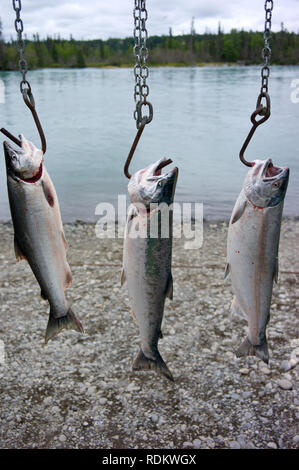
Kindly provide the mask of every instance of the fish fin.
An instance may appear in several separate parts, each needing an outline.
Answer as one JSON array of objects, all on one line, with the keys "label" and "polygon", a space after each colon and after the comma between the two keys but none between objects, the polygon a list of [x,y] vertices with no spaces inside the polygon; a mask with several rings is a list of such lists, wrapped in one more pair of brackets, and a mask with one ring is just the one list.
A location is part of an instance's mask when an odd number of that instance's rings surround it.
[{"label": "fish fin", "polygon": [[230,274],[230,265],[231,264],[227,263],[225,268],[224,279],[224,280],[228,278]]},{"label": "fish fin", "polygon": [[275,268],[273,276],[273,279],[277,285],[278,282],[279,268],[279,266],[278,258],[277,256],[276,261]]},{"label": "fish fin", "polygon": [[168,279],[168,281],[166,291],[166,297],[167,297],[171,300],[173,300],[173,280],[171,272]]},{"label": "fish fin", "polygon": [[23,260],[27,260],[27,259],[23,254],[21,250],[17,241],[16,237],[14,237],[14,249],[17,262],[18,261]]},{"label": "fish fin", "polygon": [[50,185],[44,180],[42,180],[42,185],[45,197],[48,202],[50,206],[50,207],[54,207],[55,199],[55,195],[54,195]]},{"label": "fish fin", "polygon": [[133,371],[142,370],[153,370],[157,373],[164,376],[171,381],[174,381],[173,377],[167,366],[163,360],[159,352],[157,352],[158,356],[155,360],[147,358],[143,352],[141,348],[140,348],[139,352],[134,361],[132,367]]},{"label": "fish fin", "polygon": [[124,268],[122,269],[121,278],[121,287],[123,286],[126,281],[126,276]]},{"label": "fish fin", "polygon": [[231,306],[231,313],[236,314],[238,315],[246,318],[246,314],[245,313],[240,305],[236,296],[234,296]]},{"label": "fish fin", "polygon": [[247,200],[245,198],[235,209],[233,213],[231,218],[231,222],[229,223],[233,224],[239,220],[243,214],[245,210],[247,204]]},{"label": "fish fin", "polygon": [[69,248],[65,237],[64,231],[62,229],[61,234],[64,246],[66,250]]},{"label": "fish fin", "polygon": [[43,300],[48,300],[48,299],[45,293],[41,290],[41,291],[40,295]]},{"label": "fish fin", "polygon": [[64,329],[73,329],[79,332],[84,332],[83,326],[80,321],[73,312],[70,307],[68,311],[65,316],[59,318],[55,318],[50,310],[50,314],[49,319],[46,331],[45,338],[46,345],[50,339],[52,339],[60,333]]},{"label": "fish fin", "polygon": [[131,309],[131,314],[134,322],[137,324],[137,322],[135,314],[132,308]]},{"label": "fish fin", "polygon": [[131,205],[129,209],[127,219],[127,223],[129,223],[134,217],[138,215],[138,209],[133,205]]},{"label": "fish fin", "polygon": [[240,346],[236,352],[236,356],[238,357],[249,356],[256,356],[258,357],[266,363],[268,364],[269,360],[269,354],[268,350],[267,341],[265,337],[264,340],[261,345],[254,345],[249,341],[248,336]]},{"label": "fish fin", "polygon": [[72,274],[69,268],[66,273],[65,284],[64,289],[66,290],[72,283]]}]

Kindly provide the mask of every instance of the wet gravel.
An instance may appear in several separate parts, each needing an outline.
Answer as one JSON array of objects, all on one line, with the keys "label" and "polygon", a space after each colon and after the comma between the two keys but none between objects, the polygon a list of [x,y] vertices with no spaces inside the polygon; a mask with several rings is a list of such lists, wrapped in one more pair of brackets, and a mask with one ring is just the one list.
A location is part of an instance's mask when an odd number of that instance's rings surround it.
[{"label": "wet gravel", "polygon": [[72,331],[64,331],[45,348],[44,337],[48,314],[48,303],[41,300],[39,288],[26,262],[15,263],[13,248],[13,230],[10,224],[0,224],[1,249],[0,254],[0,308],[1,312],[0,335],[0,354],[4,347],[4,358],[0,356],[0,448],[162,448],[166,449],[257,448],[299,448],[297,376],[299,352],[298,325],[299,288],[298,284],[299,258],[298,254],[299,222],[295,220],[284,220],[281,233],[279,282],[274,288],[271,319],[267,329],[270,357],[268,366],[255,357],[236,359],[234,352],[246,334],[246,320],[230,315],[231,284],[223,281],[227,223],[205,223],[203,247],[197,250],[185,250],[183,240],[175,239],[173,257],[174,299],[166,301],[163,325],[163,338],[159,344],[160,352],[174,375],[175,384],[151,372],[131,372],[131,363],[139,349],[138,330],[131,317],[126,286],[120,288],[122,239],[98,239],[95,235],[94,226],[80,223],[65,226],[66,237],[70,245],[68,256],[74,279],[67,293],[74,310],[85,326],[85,333],[81,335]]}]

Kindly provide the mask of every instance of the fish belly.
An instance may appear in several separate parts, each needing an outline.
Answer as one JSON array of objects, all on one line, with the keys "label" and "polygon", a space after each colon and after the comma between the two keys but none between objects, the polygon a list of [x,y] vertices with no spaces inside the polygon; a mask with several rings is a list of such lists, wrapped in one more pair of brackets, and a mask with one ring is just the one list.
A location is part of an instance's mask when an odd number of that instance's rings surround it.
[{"label": "fish belly", "polygon": [[52,185],[52,193],[53,199],[50,205],[45,196],[42,182],[31,184],[20,182],[8,177],[8,188],[11,212],[15,233],[15,241],[22,255],[27,259],[36,278],[40,285],[43,294],[49,301],[57,317],[65,315],[68,307],[64,292],[64,289],[71,280],[71,275],[69,266],[66,259],[66,252],[63,231],[58,202],[54,187],[47,172],[43,176],[48,185]]},{"label": "fish belly", "polygon": [[170,239],[152,238],[130,238],[127,231],[124,250],[124,269],[127,281],[131,305],[139,327],[142,347],[143,351],[148,357],[155,356],[155,353],[160,333],[168,282],[171,271],[171,244]]},{"label": "fish belly", "polygon": [[228,260],[233,289],[238,306],[245,314],[248,321],[249,331],[248,338],[253,345],[258,345],[264,342],[266,326],[269,320],[274,275],[276,271],[282,209],[281,205],[269,208],[256,208],[249,203],[240,219],[229,225],[228,240]]}]

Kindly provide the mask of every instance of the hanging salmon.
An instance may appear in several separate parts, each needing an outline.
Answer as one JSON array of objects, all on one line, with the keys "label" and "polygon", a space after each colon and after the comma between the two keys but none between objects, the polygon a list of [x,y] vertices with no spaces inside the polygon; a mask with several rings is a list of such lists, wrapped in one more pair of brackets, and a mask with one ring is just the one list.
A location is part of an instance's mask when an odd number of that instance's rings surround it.
[{"label": "hanging salmon", "polygon": [[248,325],[248,336],[236,352],[237,357],[249,355],[256,355],[267,363],[269,358],[266,335],[266,327],[270,317],[270,309],[272,293],[273,280],[277,281],[278,269],[278,252],[283,206],[289,178],[289,169],[285,167],[274,167],[270,158],[264,161],[257,160],[252,163],[252,167],[247,174],[240,194],[235,205],[229,225],[227,245],[227,263],[225,277],[231,275],[233,291],[235,295],[232,305],[232,311],[247,317]]},{"label": "hanging salmon", "polygon": [[66,257],[66,245],[57,196],[54,186],[43,163],[43,153],[21,135],[22,148],[18,149],[13,148],[8,141],[4,141],[4,147],[7,175],[8,194],[12,219],[15,233],[14,238],[15,253],[18,260],[23,259],[27,260],[41,288],[41,296],[49,301],[50,307],[50,313],[45,338],[46,343],[63,329],[74,329],[82,333],[83,327],[69,306],[65,296],[65,289],[72,283],[72,275]]},{"label": "hanging salmon", "polygon": [[[141,343],[141,348],[133,363],[132,370],[147,370],[151,369],[173,381],[172,375],[160,354],[158,348],[158,341],[161,336],[161,325],[163,316],[165,299],[167,295],[171,300],[173,291],[172,284],[171,264],[172,250],[172,212],[169,208],[173,201],[178,173],[178,169],[174,168],[166,174],[161,174],[161,169],[169,164],[172,160],[161,159],[147,168],[139,171],[132,176],[128,185],[128,190],[131,202],[131,207],[128,215],[125,238],[124,242],[122,284],[127,280],[129,294],[133,316],[137,322],[139,328]],[[144,227],[144,236],[136,236],[136,227],[140,233]],[[163,224],[166,231],[163,238]],[[153,236],[154,231],[157,236]]]}]

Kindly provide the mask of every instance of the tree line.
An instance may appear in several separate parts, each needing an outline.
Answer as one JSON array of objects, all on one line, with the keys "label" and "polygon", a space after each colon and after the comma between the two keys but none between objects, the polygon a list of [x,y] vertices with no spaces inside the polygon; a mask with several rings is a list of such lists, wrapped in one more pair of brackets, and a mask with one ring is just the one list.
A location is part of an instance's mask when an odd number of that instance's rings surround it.
[{"label": "tree line", "polygon": [[[189,34],[173,35],[170,27],[168,35],[148,37],[149,56],[148,61],[149,65],[199,65],[205,63],[236,63],[248,65],[261,63],[261,52],[264,45],[263,33],[233,29],[228,33],[224,33],[219,25],[217,34],[211,33],[197,34],[193,29]],[[133,38],[100,40],[75,40],[71,36],[68,40],[58,37],[41,39],[37,33],[32,40],[25,39],[25,55],[29,69],[48,67],[71,67],[132,66],[134,62],[133,50],[134,44]],[[299,34],[287,31],[282,24],[280,31],[273,33],[271,40],[272,55],[271,64],[292,65],[299,64]],[[19,55],[16,40],[4,41],[0,22],[0,70],[14,70],[18,68]]]}]

